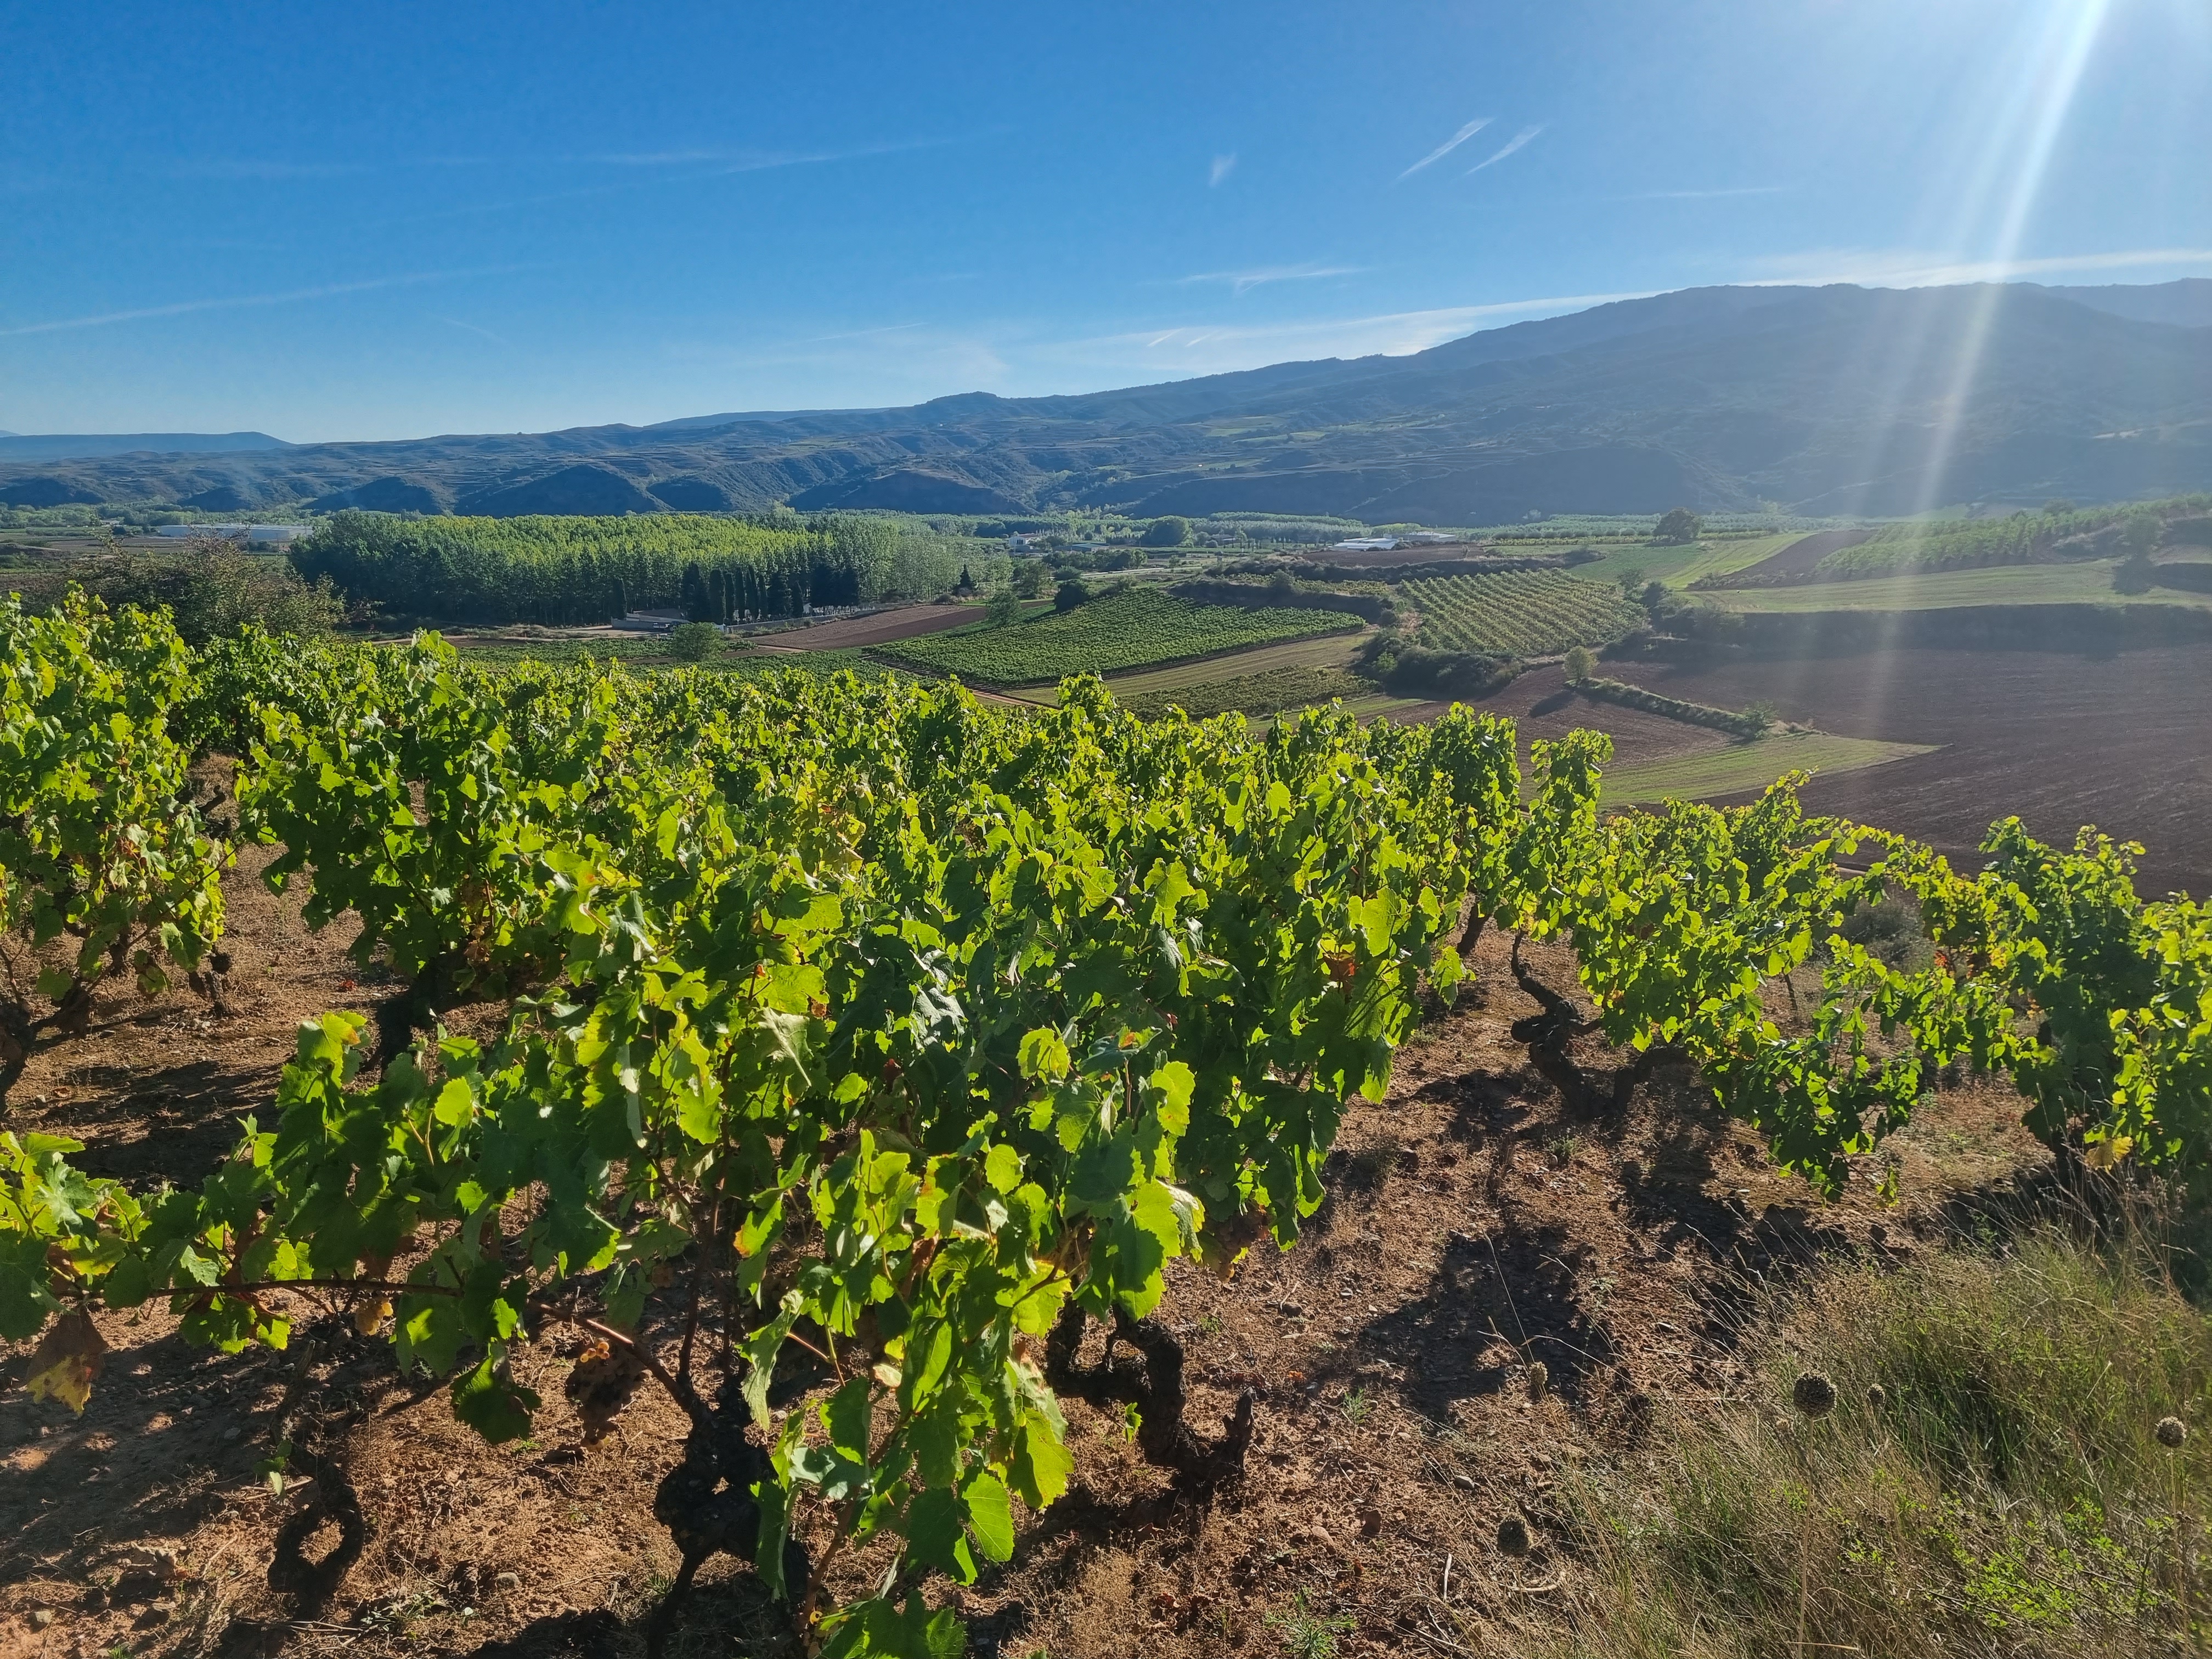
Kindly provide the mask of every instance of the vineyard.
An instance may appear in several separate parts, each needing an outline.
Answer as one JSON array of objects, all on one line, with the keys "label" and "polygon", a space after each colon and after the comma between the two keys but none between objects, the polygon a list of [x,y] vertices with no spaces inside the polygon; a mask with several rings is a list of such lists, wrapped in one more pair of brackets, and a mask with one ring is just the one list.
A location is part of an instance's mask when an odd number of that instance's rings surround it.
[{"label": "vineyard", "polygon": [[1517,572],[1407,582],[1402,588],[1422,617],[1417,643],[1428,649],[1515,657],[1553,654],[1575,645],[1600,645],[1620,637],[1645,623],[1644,610],[1614,586],[1583,580],[1560,572]]},{"label": "vineyard", "polygon": [[1001,627],[981,626],[879,647],[880,654],[893,660],[991,685],[1012,686],[1053,684],[1066,675],[1110,673],[1358,627],[1358,619],[1325,611],[1201,605],[1132,585],[1073,609]]},{"label": "vineyard", "polygon": [[[1070,1401],[1110,1409],[1132,1451],[1198,1504],[1243,1479],[1261,1410],[1249,1382],[1219,1425],[1194,1422],[1168,1270],[1178,1260],[1224,1276],[1294,1246],[1316,1216],[1346,1114],[1384,1096],[1405,1042],[1486,949],[1541,1011],[1512,1027],[1531,1069],[1596,1121],[1673,1065],[1820,1192],[1841,1193],[1952,1070],[2011,1079],[2033,1133],[2074,1158],[2192,1182],[2212,1165],[2212,914],[2134,894],[2127,849],[2087,834],[2070,854],[1999,823],[1977,876],[1884,831],[1805,814],[1787,778],[1752,806],[1600,814],[1606,738],[1583,732],[1522,757],[1512,722],[1460,709],[1415,727],[1315,709],[1256,733],[1243,720],[1139,719],[1082,678],[1049,710],[987,708],[956,685],[532,664],[474,670],[434,635],[388,649],[242,635],[191,653],[164,619],[76,600],[46,618],[0,602],[0,915],[44,969],[5,1006],[4,1076],[81,1029],[94,991],[185,977],[214,1003],[228,994],[219,877],[238,839],[271,851],[267,883],[303,897],[309,926],[355,920],[354,958],[402,986],[375,1021],[340,1011],[304,1022],[275,1096],[245,1118],[232,1155],[198,1187],[94,1176],[62,1137],[0,1132],[0,1340],[30,1343],[29,1392],[83,1410],[107,1354],[94,1315],[166,1304],[185,1340],[234,1354],[325,1332],[385,1334],[400,1373],[443,1383],[455,1419],[495,1444],[526,1446],[548,1406],[519,1363],[549,1328],[576,1338],[566,1390],[590,1444],[622,1434],[640,1390],[653,1389],[684,1424],[651,1504],[682,1559],[646,1631],[661,1652],[709,1559],[737,1557],[814,1653],[946,1659],[965,1642],[957,1595],[1015,1555],[1030,1521],[1070,1492]],[[1039,622],[902,644],[974,653],[939,666],[1012,680],[1038,664],[1340,626],[1339,617],[1206,611],[1134,592]],[[269,1576],[317,1583],[303,1540],[362,1513],[342,1461],[286,1442],[267,1473],[311,1490]],[[1856,920],[1906,903],[1933,950],[1893,959],[1854,941]],[[236,757],[234,826],[204,817],[187,771],[210,752]],[[1621,1063],[1601,1075],[1574,1042],[1602,1034]]]},{"label": "vineyard", "polygon": [[734,519],[679,514],[620,517],[410,518],[349,511],[335,515],[290,551],[294,564],[310,582],[326,575],[356,601],[380,605],[402,616],[429,616],[484,624],[524,622],[558,625],[601,622],[627,611],[680,606],[696,619],[719,622],[801,615],[807,605],[852,605],[878,597],[890,577],[899,549],[897,530],[882,519],[836,518],[814,529],[763,525]]}]

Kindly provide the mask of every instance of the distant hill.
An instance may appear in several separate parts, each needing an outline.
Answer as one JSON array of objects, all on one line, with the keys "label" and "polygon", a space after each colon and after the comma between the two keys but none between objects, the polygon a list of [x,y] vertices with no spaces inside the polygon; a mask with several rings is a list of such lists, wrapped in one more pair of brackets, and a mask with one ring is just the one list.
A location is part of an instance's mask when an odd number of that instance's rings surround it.
[{"label": "distant hill", "polygon": [[83,459],[53,471],[0,460],[0,500],[17,488],[113,501],[226,501],[225,512],[295,503],[502,514],[848,507],[1000,514],[1109,505],[1146,514],[1249,509],[1452,524],[1503,522],[1535,513],[1744,509],[1774,501],[1802,512],[1893,514],[1975,499],[2099,501],[2212,489],[2212,281],[2062,289],[2021,283],[1891,291],[1836,286],[1693,289],[1474,333],[1412,356],[1311,362],[1075,396],[1011,399],[971,392],[906,408],[714,415],[641,427]]},{"label": "distant hill", "polygon": [[2212,278],[2189,278],[2157,285],[2108,285],[2095,287],[2048,287],[2043,292],[2118,316],[2186,327],[2212,327]]},{"label": "distant hill", "polygon": [[46,461],[116,456],[136,453],[155,454],[248,453],[291,448],[286,442],[260,432],[240,432],[226,434],[161,433],[93,434],[22,434],[0,432],[0,461]]}]

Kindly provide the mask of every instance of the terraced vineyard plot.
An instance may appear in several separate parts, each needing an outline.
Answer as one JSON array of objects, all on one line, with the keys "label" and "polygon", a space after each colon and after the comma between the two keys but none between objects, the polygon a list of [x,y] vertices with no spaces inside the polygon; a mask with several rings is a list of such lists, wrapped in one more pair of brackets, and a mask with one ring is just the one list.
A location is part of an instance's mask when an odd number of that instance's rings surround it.
[{"label": "terraced vineyard plot", "polygon": [[1373,693],[1376,687],[1339,667],[1285,667],[1193,684],[1182,690],[1140,693],[1124,700],[1124,706],[1140,716],[1152,719],[1177,706],[1194,718],[1205,719],[1233,710],[1254,715],[1266,715],[1335,700],[1349,702]]},{"label": "terraced vineyard plot", "polygon": [[1598,645],[1621,637],[1645,622],[1644,610],[1613,586],[1585,581],[1560,572],[1535,571],[1455,577],[1404,584],[1404,591],[1422,616],[1419,643],[1434,649],[1516,656],[1541,655],[1561,652],[1574,645]]},{"label": "terraced vineyard plot", "polygon": [[878,648],[883,657],[992,685],[1044,684],[1081,672],[1103,673],[1188,659],[1284,640],[1358,629],[1359,620],[1339,613],[1310,610],[1200,606],[1147,588],[1131,586],[1076,608],[1018,623],[910,640]]}]

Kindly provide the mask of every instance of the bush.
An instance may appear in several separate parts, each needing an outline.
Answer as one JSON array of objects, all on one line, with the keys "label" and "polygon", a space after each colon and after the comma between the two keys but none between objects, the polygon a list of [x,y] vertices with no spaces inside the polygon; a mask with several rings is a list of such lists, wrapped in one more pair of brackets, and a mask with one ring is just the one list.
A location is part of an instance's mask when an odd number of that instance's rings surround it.
[{"label": "bush", "polygon": [[2111,580],[2114,591],[2124,594],[2139,594],[2148,592],[2155,583],[2155,566],[2147,556],[2132,556],[2115,565]]},{"label": "bush", "polygon": [[1521,670],[1517,661],[1472,652],[1437,651],[1388,639],[1370,659],[1367,671],[1389,690],[1401,696],[1437,697],[1472,697],[1483,696],[1509,683]]},{"label": "bush", "polygon": [[1089,588],[1080,579],[1071,576],[1061,580],[1054,593],[1054,610],[1060,611],[1071,611],[1086,602],[1091,596]]},{"label": "bush", "polygon": [[1696,542],[1701,532],[1702,522],[1698,516],[1686,507],[1676,507],[1660,518],[1652,539],[1658,544],[1685,544]]},{"label": "bush", "polygon": [[250,554],[228,538],[205,538],[193,540],[181,554],[103,554],[70,564],[46,584],[25,583],[26,599],[52,605],[61,595],[41,590],[75,584],[113,609],[133,605],[148,610],[167,606],[179,635],[193,647],[233,635],[250,623],[277,634],[312,635],[325,633],[347,618],[344,601],[327,575],[309,583],[282,556]]},{"label": "bush", "polygon": [[723,641],[721,630],[712,623],[692,622],[681,624],[671,631],[666,638],[669,653],[681,660],[696,663],[703,661],[716,653]]},{"label": "bush", "polygon": [[1172,515],[1153,520],[1141,537],[1141,544],[1149,548],[1174,548],[1186,545],[1191,538],[1191,526],[1186,519]]},{"label": "bush", "polygon": [[2123,523],[2122,541],[2130,557],[2147,560],[2160,543],[2164,529],[2163,519],[2155,509],[2145,507],[2131,512]]},{"label": "bush", "polygon": [[1594,672],[1595,659],[1592,653],[1585,647],[1578,645],[1570,648],[1565,654],[1564,665],[1565,677],[1570,684],[1578,684],[1589,678]]},{"label": "bush", "polygon": [[992,627],[1001,628],[1011,626],[1021,619],[1019,603],[1012,587],[997,590],[992,596],[987,606],[987,617]]}]

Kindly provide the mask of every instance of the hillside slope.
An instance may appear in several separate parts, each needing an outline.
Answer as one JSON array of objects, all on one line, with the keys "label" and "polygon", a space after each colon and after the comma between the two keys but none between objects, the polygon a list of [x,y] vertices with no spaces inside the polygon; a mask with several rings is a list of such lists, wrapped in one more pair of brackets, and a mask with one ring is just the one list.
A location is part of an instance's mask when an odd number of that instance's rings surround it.
[{"label": "hillside slope", "polygon": [[107,456],[62,462],[0,464],[0,494],[270,506],[297,501],[520,513],[798,507],[993,513],[1111,505],[1145,514],[1263,509],[1446,523],[1495,523],[1543,512],[1741,508],[1775,501],[1807,512],[1894,514],[1971,499],[2115,498],[2212,486],[2212,331],[2198,283],[2061,290],[2021,284],[1885,291],[1852,287],[1693,289],[1484,331],[1407,356],[1304,362],[1079,396],[1012,399],[973,392],[902,409],[733,414],[635,427],[298,447],[260,453]]}]

